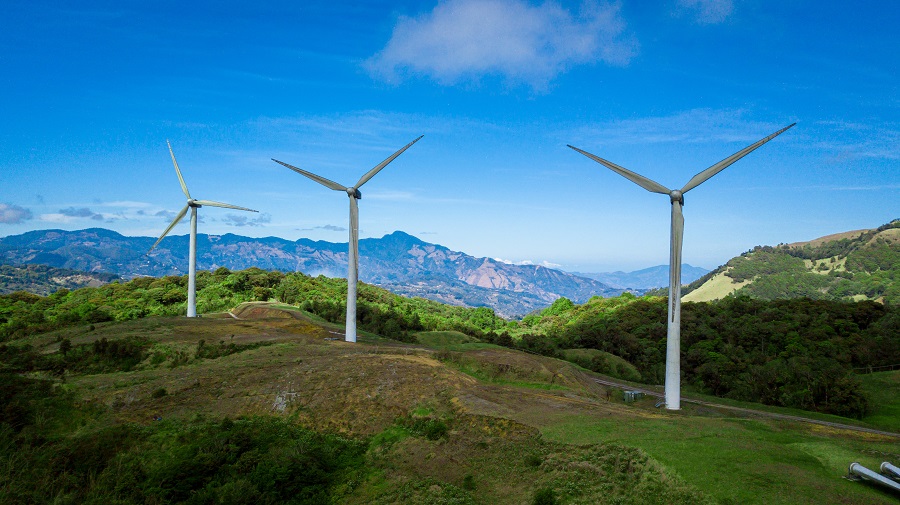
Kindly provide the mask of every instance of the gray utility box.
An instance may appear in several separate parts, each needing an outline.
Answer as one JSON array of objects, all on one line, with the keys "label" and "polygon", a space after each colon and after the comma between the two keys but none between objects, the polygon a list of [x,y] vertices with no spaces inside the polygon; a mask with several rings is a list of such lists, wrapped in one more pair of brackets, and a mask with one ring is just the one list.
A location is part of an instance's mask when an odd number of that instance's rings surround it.
[{"label": "gray utility box", "polygon": [[639,391],[623,391],[624,402],[632,402],[640,399],[644,397],[644,393]]}]

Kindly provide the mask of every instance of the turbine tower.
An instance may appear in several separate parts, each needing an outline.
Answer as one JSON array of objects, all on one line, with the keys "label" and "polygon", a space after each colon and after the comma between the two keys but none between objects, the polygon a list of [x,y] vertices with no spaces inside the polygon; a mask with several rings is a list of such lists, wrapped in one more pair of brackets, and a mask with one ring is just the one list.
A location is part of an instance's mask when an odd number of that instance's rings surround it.
[{"label": "turbine tower", "polygon": [[665,385],[665,405],[668,410],[680,410],[680,326],[681,304],[681,262],[684,221],[682,211],[685,193],[701,184],[743,157],[796,124],[793,123],[715,164],[696,175],[680,190],[671,190],[658,183],[594,155],[570,145],[568,147],[603,165],[649,191],[669,195],[672,207],[671,216],[670,261],[669,270],[670,276],[668,304],[666,366]]},{"label": "turbine tower", "polygon": [[272,160],[333,190],[344,192],[348,195],[350,203],[350,217],[348,255],[348,281],[345,339],[348,342],[356,342],[356,313],[358,270],[358,200],[362,198],[359,188],[373,177],[387,165],[424,136],[423,134],[405,146],[364,174],[354,186],[346,187],[330,180],[319,176],[278,160]]},{"label": "turbine tower", "polygon": [[191,228],[190,232],[188,289],[187,300],[187,317],[196,317],[196,295],[195,291],[196,279],[196,246],[197,224],[197,209],[203,206],[219,207],[254,212],[258,211],[225,203],[216,202],[207,200],[197,200],[192,198],[185,183],[170,144],[167,139],[169,151],[183,192],[187,199],[187,203],[153,245],[148,252],[148,255],[186,214],[189,208],[191,212],[190,224]]}]

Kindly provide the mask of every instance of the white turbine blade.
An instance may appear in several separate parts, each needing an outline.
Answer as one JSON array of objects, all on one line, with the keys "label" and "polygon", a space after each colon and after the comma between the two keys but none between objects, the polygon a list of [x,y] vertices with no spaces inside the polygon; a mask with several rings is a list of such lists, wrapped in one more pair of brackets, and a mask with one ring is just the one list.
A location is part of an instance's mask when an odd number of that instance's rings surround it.
[{"label": "white turbine blade", "polygon": [[160,236],[156,242],[152,245],[148,253],[154,249],[160,242],[177,224],[186,214],[190,206],[186,205],[177,215],[171,223],[166,229]]},{"label": "white turbine blade", "polygon": [[395,159],[406,150],[422,138],[424,134],[411,142],[396,152],[388,158],[363,175],[354,187],[358,189],[360,187],[373,177],[381,170]]},{"label": "white turbine blade", "polygon": [[658,183],[599,157],[570,145],[567,146],[572,149],[605,166],[645,189],[649,191],[668,195],[670,190]]},{"label": "white turbine blade", "polygon": [[190,201],[191,198],[188,189],[181,173],[169,141],[167,139],[167,145],[169,149],[172,160],[183,192]]},{"label": "white turbine blade", "polygon": [[246,211],[255,212],[259,211],[255,210],[238,206],[230,204],[212,201],[206,200],[197,200],[194,202],[202,206],[208,206],[226,208]]},{"label": "white turbine blade", "polygon": [[795,125],[797,123],[792,124],[766,137],[734,154],[710,167],[694,176],[681,190],[683,194],[704,182],[737,161],[751,152]]},{"label": "white turbine blade", "polygon": [[347,191],[348,188],[335,182],[312,173],[275,159],[271,159],[274,161],[323,185],[331,189],[339,191]]}]

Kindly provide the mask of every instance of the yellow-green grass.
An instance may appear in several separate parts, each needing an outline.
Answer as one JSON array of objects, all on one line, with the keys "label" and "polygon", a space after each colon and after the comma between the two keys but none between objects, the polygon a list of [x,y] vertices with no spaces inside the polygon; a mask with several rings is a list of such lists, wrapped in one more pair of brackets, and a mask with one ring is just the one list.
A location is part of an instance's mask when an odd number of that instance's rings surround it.
[{"label": "yellow-green grass", "polygon": [[682,297],[682,301],[687,302],[701,302],[717,300],[723,298],[751,282],[749,279],[741,282],[736,283],[723,272],[719,272],[698,288]]}]

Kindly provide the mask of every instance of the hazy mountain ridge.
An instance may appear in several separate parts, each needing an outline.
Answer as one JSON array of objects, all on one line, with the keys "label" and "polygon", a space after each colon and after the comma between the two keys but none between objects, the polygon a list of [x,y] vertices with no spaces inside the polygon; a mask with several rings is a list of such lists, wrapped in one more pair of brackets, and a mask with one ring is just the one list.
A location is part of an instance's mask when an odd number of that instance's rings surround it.
[{"label": "hazy mountain ridge", "polygon": [[802,297],[831,300],[872,300],[894,304],[900,303],[900,220],[895,220],[878,228],[833,234],[810,241],[772,246],[759,246],[731,260],[683,289],[684,301],[705,301],[717,299],[732,294],[764,299],[778,299]]},{"label": "hazy mountain ridge", "polygon": [[[631,272],[618,271],[614,272],[591,273],[571,272],[573,275],[593,279],[609,285],[615,288],[644,290],[665,287],[669,285],[669,265],[659,265]],[[691,283],[711,271],[701,267],[697,267],[687,264],[682,264],[682,283]]]},{"label": "hazy mountain ridge", "polygon": [[25,291],[45,296],[63,288],[71,290],[83,287],[96,287],[113,281],[120,277],[109,273],[92,273],[51,267],[44,265],[28,265],[22,266],[0,265],[0,294],[6,294],[18,291]]},{"label": "hazy mountain ridge", "polygon": [[[488,258],[476,258],[398,231],[381,238],[360,239],[360,281],[383,286],[406,296],[419,296],[456,305],[489,306],[504,316],[522,315],[548,305],[561,296],[583,303],[593,295],[614,296],[624,291],[597,281],[536,265],[512,265]],[[156,239],[149,237],[127,237],[109,230],[96,228],[71,232],[56,230],[35,231],[0,239],[0,263],[19,265],[40,264],[89,272],[111,272],[128,279],[139,276],[183,275],[187,272],[188,235],[167,237],[149,255],[145,254]],[[287,272],[300,271],[310,275],[345,277],[347,266],[347,244],[304,239],[292,241],[275,237],[250,238],[232,234],[218,235],[198,234],[197,268],[203,270],[211,270],[221,267],[237,270],[253,267]]]}]

